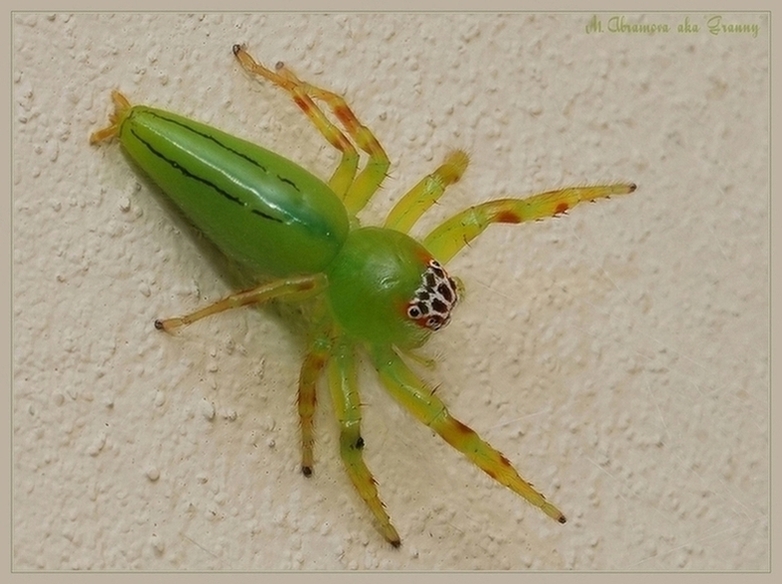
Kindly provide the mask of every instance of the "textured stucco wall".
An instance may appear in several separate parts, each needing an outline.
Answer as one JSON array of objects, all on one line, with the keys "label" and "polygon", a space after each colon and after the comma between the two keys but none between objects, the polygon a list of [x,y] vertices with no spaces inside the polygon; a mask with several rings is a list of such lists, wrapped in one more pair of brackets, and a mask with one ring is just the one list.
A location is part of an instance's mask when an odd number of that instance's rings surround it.
[{"label": "textured stucco wall", "polygon": [[[769,566],[768,339],[768,24],[764,16],[729,14],[724,21],[760,24],[760,34],[678,34],[675,27],[686,15],[628,16],[628,20],[670,24],[671,34],[585,34],[590,15],[245,15],[16,15],[13,24],[13,338],[13,564],[16,569],[224,570],[377,568],[396,569],[758,570]],[[471,203],[574,183],[631,180],[640,184],[637,194],[577,209],[564,218],[524,226],[492,228],[451,264],[469,291],[452,324],[425,348],[440,366],[424,373],[458,416],[495,445],[570,517],[561,527],[488,478],[394,404],[368,369],[362,371],[366,456],[404,543],[398,551],[384,543],[342,469],[327,391],[321,392],[315,474],[307,481],[298,471],[298,424],[293,404],[303,341],[298,329],[273,309],[233,311],[168,337],[153,330],[151,321],[200,306],[230,289],[204,247],[185,234],[112,143],[90,148],[86,136],[106,123],[111,88],[119,87],[130,99],[178,111],[270,146],[326,178],[337,157],[281,91],[249,81],[233,61],[229,47],[238,41],[267,64],[283,59],[304,78],[344,93],[362,120],[372,127],[394,161],[386,186],[362,218],[378,223],[394,200],[457,146],[471,153],[470,171],[425,219],[423,230]]]}]

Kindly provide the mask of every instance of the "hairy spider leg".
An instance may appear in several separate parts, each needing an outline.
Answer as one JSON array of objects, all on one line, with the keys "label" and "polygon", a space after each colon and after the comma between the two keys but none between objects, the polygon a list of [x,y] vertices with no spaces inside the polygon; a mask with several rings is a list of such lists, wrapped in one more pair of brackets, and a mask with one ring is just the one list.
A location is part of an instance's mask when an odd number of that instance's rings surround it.
[{"label": "hairy spider leg", "polygon": [[445,264],[487,228],[491,223],[520,223],[560,215],[581,202],[591,201],[616,195],[629,194],[636,190],[636,185],[632,183],[619,183],[608,185],[566,188],[547,192],[521,199],[512,198],[494,200],[471,207],[446,220],[425,237],[423,244],[441,263]]},{"label": "hairy spider leg", "polygon": [[443,163],[432,173],[426,176],[400,199],[394,206],[387,217],[384,227],[407,233],[418,220],[442,195],[447,187],[456,182],[462,177],[469,163],[468,155],[464,151],[456,150],[448,155]]},{"label": "hairy spider leg", "polygon": [[401,541],[379,496],[374,478],[363,460],[364,441],[360,432],[361,413],[360,408],[360,398],[358,394],[354,347],[346,342],[340,342],[335,346],[327,366],[328,380],[335,411],[340,427],[340,453],[350,479],[358,492],[369,507],[380,525],[381,534],[395,547],[399,547]]},{"label": "hairy spider leg", "polygon": [[314,463],[314,415],[316,410],[317,400],[316,390],[318,381],[328,361],[331,348],[331,331],[318,331],[309,345],[309,349],[302,364],[299,377],[298,398],[297,402],[301,428],[302,472],[307,477],[311,476]]},{"label": "hairy spider leg", "polygon": [[[287,91],[300,109],[307,115],[318,130],[330,144],[342,153],[342,160],[329,181],[329,185],[337,195],[341,197],[350,215],[355,216],[367,203],[385,178],[390,162],[382,146],[367,127],[361,124],[342,96],[312,85],[299,79],[281,63],[276,65],[277,72],[273,72],[256,61],[239,45],[234,45],[233,52],[245,70],[267,79]],[[358,147],[369,155],[369,160],[357,177],[358,154],[352,143],[327,118],[314,102],[313,98],[324,101]]]},{"label": "hairy spider leg", "polygon": [[233,52],[240,64],[248,73],[265,78],[288,92],[295,103],[307,116],[316,128],[333,147],[341,152],[341,160],[329,181],[329,186],[339,197],[343,199],[356,174],[359,160],[358,152],[353,145],[336,126],[330,122],[301,85],[286,75],[279,74],[260,64],[239,45],[233,45]]},{"label": "hairy spider leg", "polygon": [[171,332],[180,327],[188,325],[203,318],[231,309],[249,305],[263,303],[277,298],[295,301],[309,298],[322,292],[328,285],[326,276],[322,274],[277,279],[254,288],[230,295],[208,306],[183,316],[165,319],[159,319],[155,321],[155,329]]},{"label": "hairy spider leg", "polygon": [[278,72],[303,87],[308,94],[326,103],[331,111],[340,122],[347,133],[361,150],[368,154],[369,158],[365,166],[349,187],[343,201],[349,213],[354,216],[363,208],[377,191],[386,177],[390,162],[385,151],[370,129],[362,124],[355,115],[342,95],[320,88],[297,78],[292,71],[280,62]]},{"label": "hairy spider leg", "polygon": [[566,517],[540,493],[521,477],[504,456],[481,438],[472,429],[451,416],[443,402],[435,395],[433,389],[415,375],[391,347],[373,347],[372,360],[382,382],[391,395],[404,407],[420,421],[436,432],[449,444],[462,453],[474,464],[499,483],[507,487],[540,509],[547,515],[560,523],[566,523]]}]

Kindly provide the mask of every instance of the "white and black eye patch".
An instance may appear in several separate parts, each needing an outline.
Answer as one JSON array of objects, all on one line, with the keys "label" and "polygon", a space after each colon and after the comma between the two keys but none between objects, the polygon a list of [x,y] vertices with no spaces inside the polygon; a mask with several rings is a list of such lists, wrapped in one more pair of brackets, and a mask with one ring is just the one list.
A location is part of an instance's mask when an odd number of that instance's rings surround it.
[{"label": "white and black eye patch", "polygon": [[407,305],[407,315],[420,326],[436,331],[449,323],[451,311],[458,301],[457,287],[456,283],[436,260],[431,259],[422,275],[422,284],[415,292],[414,297]]}]

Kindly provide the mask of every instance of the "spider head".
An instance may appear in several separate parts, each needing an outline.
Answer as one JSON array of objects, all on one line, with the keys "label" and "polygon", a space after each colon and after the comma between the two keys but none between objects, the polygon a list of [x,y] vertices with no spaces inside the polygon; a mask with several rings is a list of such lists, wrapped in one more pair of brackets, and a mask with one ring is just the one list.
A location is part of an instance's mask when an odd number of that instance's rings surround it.
[{"label": "spider head", "polygon": [[388,344],[403,348],[412,348],[422,345],[432,332],[440,329],[448,323],[461,291],[458,281],[449,276],[441,264],[419,243],[404,233],[374,226],[352,230],[328,271],[329,285],[327,293],[333,317],[341,330],[348,335],[370,344]]},{"label": "spider head", "polygon": [[455,279],[449,276],[440,263],[431,257],[421,277],[421,284],[416,290],[414,296],[408,303],[406,309],[407,316],[419,326],[435,331],[447,325],[450,320],[452,310],[459,298],[460,292],[460,287]]}]

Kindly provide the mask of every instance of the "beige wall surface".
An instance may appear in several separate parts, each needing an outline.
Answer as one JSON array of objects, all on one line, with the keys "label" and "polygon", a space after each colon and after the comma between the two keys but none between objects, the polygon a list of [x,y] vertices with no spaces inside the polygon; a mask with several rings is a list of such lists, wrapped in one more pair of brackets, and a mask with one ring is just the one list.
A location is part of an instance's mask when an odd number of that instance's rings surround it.
[{"label": "beige wall surface", "polygon": [[[510,569],[515,570],[766,570],[769,565],[769,229],[769,21],[764,14],[626,14],[623,21],[606,14],[17,14],[13,17],[13,562],[18,570]],[[570,519],[561,526],[494,482],[397,405],[365,365],[360,372],[367,460],[404,544],[396,551],[382,539],[342,468],[328,391],[320,387],[315,472],[309,480],[300,474],[295,395],[306,335],[296,316],[272,307],[231,311],[168,336],[154,331],[152,320],[200,307],[230,291],[219,262],[161,202],[156,190],[129,165],[116,142],[90,147],[87,135],[107,123],[111,90],[118,87],[131,101],[162,107],[211,124],[276,150],[326,179],[338,157],[281,90],[249,80],[230,55],[235,42],[268,64],[282,59],[303,78],[341,93],[384,145],[393,162],[383,189],[361,216],[363,224],[380,224],[394,201],[457,147],[470,152],[471,167],[422,221],[417,236],[470,204],[575,184],[633,180],[638,192],[574,209],[564,217],[521,226],[493,226],[449,265],[468,290],[451,323],[421,350],[438,365],[420,369],[457,416],[491,442]]]}]

